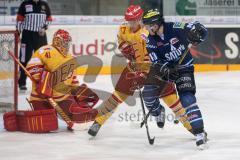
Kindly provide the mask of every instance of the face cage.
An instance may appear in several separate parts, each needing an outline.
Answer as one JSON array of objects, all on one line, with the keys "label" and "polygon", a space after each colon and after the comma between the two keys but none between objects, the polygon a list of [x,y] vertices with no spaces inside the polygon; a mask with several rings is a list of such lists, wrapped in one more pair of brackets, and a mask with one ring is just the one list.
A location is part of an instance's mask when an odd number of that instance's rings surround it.
[{"label": "face cage", "polygon": [[71,43],[71,40],[68,40],[67,42],[63,39],[59,37],[55,37],[53,41],[53,44],[62,54],[67,55],[68,54]]}]

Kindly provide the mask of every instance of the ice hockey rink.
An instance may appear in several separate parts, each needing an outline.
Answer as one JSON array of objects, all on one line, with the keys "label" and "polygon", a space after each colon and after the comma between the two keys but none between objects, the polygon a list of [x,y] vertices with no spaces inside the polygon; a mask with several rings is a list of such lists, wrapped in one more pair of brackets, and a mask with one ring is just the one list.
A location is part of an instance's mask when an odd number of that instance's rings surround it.
[{"label": "ice hockey rink", "polygon": [[[91,139],[87,133],[87,130],[90,124],[80,125],[75,125],[74,133],[66,130],[66,126],[63,121],[59,120],[59,128],[56,132],[43,134],[34,134],[18,132],[7,132],[3,129],[2,118],[0,121],[0,159],[3,160],[96,160],[108,159],[121,160],[128,160],[132,159],[143,160],[147,159],[152,160],[156,159],[163,160],[240,160],[240,127],[239,123],[240,103],[240,72],[210,72],[206,73],[196,73],[197,95],[198,103],[202,111],[205,124],[205,129],[208,133],[209,143],[208,141],[209,149],[201,151],[196,149],[194,137],[183,128],[181,124],[173,124],[171,116],[171,110],[167,110],[168,118],[164,129],[159,129],[153,120],[149,120],[150,128],[150,135],[156,137],[154,146],[148,144],[145,128],[138,127],[142,117],[137,115],[141,109],[139,97],[134,106],[134,99],[130,100],[130,106],[125,103],[121,105],[111,118],[101,129],[96,138]],[[86,83],[98,91],[102,99],[107,99],[107,93],[101,95],[102,91],[113,92],[113,87],[110,76],[98,76],[94,83]],[[26,94],[20,94],[19,103],[19,109],[25,109],[29,108],[26,102],[25,98],[29,92]],[[83,83],[83,76],[79,78]]]}]

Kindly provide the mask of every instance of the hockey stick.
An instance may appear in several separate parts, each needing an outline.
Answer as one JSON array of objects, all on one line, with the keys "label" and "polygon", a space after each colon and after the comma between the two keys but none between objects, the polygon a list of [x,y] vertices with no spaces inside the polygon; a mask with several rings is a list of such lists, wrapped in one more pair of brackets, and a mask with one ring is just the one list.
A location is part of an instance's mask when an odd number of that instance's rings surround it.
[{"label": "hockey stick", "polygon": [[179,66],[183,61],[186,56],[192,45],[190,42],[188,45],[188,49],[186,50],[185,51],[181,57],[178,63]]},{"label": "hockey stick", "polygon": [[[147,124],[147,119],[144,121],[143,121],[145,125],[147,133],[148,140],[150,145],[153,145],[154,143],[155,137],[151,138],[149,133],[148,122]],[[146,112],[145,111],[144,104],[143,100],[142,93],[141,89],[139,87],[139,96],[141,101],[141,105],[143,112],[143,116],[146,117]]]},{"label": "hockey stick", "polygon": [[[52,105],[52,107],[56,109],[57,112],[66,123],[67,125],[68,130],[72,130],[70,131],[74,130],[72,128],[74,123],[71,120],[68,116],[69,115],[66,115],[59,105],[52,99],[54,98],[47,98],[48,102]],[[7,46],[4,46],[4,47],[8,52],[8,53],[19,66],[23,69],[26,74],[31,80],[32,82],[36,82],[36,81],[26,69],[22,64],[13,54]]]},{"label": "hockey stick", "polygon": [[148,112],[146,116],[144,118],[140,125],[141,129],[142,128],[144,124],[148,119],[148,117],[149,117],[152,110],[153,110],[153,106]]},{"label": "hockey stick", "polygon": [[[138,84],[139,95],[141,103],[141,107],[143,112],[143,115],[144,119],[146,119],[147,120],[144,120],[143,119],[143,124],[145,124],[145,126],[147,134],[148,141],[150,145],[153,145],[154,143],[155,137],[151,138],[150,136],[149,129],[147,121],[148,120],[145,118],[146,116],[145,108],[143,100],[142,93],[140,86]],[[137,72],[135,71],[137,70],[136,67],[136,62],[133,58],[132,62],[133,61],[132,65],[133,67],[133,71]]]}]

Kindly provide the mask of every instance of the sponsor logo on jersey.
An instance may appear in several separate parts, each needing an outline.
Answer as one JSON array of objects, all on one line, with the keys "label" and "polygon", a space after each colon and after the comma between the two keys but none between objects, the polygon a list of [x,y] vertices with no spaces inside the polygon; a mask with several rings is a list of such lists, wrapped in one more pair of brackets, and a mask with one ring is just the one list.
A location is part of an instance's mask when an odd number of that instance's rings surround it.
[{"label": "sponsor logo on jersey", "polygon": [[32,12],[33,10],[33,6],[31,5],[26,5],[25,8],[26,12]]},{"label": "sponsor logo on jersey", "polygon": [[149,40],[146,34],[142,33],[141,35],[140,33],[140,37],[147,43],[149,42]]},{"label": "sponsor logo on jersey", "polygon": [[40,53],[38,54],[43,54],[44,52],[44,48],[40,48],[38,52]]},{"label": "sponsor logo on jersey", "polygon": [[41,63],[41,60],[38,58],[33,58],[27,63],[30,64]]},{"label": "sponsor logo on jersey", "polygon": [[171,39],[170,38],[170,43],[173,45],[177,43],[178,42],[180,41],[175,37]]},{"label": "sponsor logo on jersey", "polygon": [[167,61],[171,61],[179,59],[179,58],[185,50],[185,46],[183,45],[181,45],[177,48],[176,48],[172,46],[171,48],[171,52],[165,54],[165,59],[166,57]]},{"label": "sponsor logo on jersey", "polygon": [[185,23],[179,22],[175,22],[173,26],[173,28],[178,28],[183,29],[185,25]]},{"label": "sponsor logo on jersey", "polygon": [[151,48],[156,49],[158,47],[154,45],[147,44],[146,46],[147,48]]},{"label": "sponsor logo on jersey", "polygon": [[51,58],[51,55],[49,51],[47,51],[45,55],[46,58]]}]

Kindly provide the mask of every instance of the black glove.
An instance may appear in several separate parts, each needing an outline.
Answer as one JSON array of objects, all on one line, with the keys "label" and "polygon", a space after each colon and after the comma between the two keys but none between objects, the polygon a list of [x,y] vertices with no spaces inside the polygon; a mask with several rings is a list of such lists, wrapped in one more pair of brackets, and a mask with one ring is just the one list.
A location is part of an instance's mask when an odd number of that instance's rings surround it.
[{"label": "black glove", "polygon": [[163,63],[159,63],[153,64],[153,68],[159,72],[156,72],[157,76],[161,78],[162,80],[167,81],[174,82],[178,77],[178,73],[176,67],[174,66],[169,65],[169,63],[167,62]]},{"label": "black glove", "polygon": [[200,43],[204,41],[207,35],[207,30],[203,25],[198,22],[196,22],[196,24],[195,22],[189,31],[187,35],[187,37],[188,41],[194,45],[198,45]]}]

